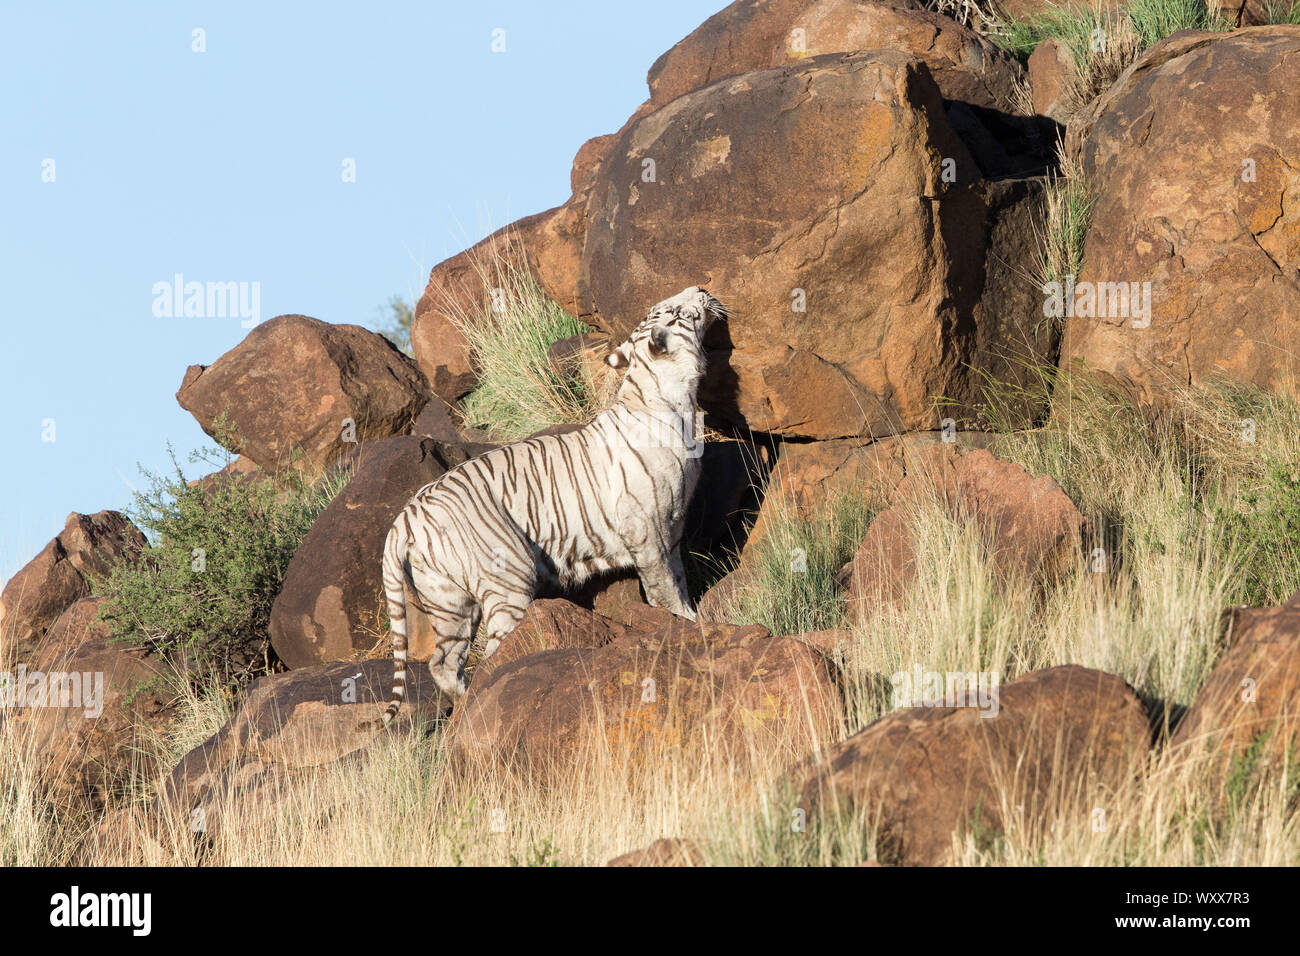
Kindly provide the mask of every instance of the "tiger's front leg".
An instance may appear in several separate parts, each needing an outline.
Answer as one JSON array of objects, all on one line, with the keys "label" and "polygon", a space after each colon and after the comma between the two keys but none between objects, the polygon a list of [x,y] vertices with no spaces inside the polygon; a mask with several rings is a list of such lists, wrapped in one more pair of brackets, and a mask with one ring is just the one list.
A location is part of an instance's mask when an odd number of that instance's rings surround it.
[{"label": "tiger's front leg", "polygon": [[651,605],[664,608],[676,615],[695,620],[696,614],[690,603],[683,563],[678,549],[674,548],[670,553],[655,551],[651,553],[642,553],[634,556],[637,571]]}]

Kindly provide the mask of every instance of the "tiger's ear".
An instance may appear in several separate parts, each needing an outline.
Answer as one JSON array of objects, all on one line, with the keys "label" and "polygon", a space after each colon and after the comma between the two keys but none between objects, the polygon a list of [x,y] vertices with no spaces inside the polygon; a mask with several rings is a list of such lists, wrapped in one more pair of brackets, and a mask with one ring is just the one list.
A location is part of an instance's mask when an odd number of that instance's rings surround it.
[{"label": "tiger's ear", "polygon": [[648,347],[651,354],[657,356],[665,354],[668,349],[669,334],[667,329],[662,326],[656,326],[651,332],[648,342]]},{"label": "tiger's ear", "polygon": [[605,361],[611,368],[618,369],[626,368],[630,363],[623,347],[612,349],[606,357]]}]

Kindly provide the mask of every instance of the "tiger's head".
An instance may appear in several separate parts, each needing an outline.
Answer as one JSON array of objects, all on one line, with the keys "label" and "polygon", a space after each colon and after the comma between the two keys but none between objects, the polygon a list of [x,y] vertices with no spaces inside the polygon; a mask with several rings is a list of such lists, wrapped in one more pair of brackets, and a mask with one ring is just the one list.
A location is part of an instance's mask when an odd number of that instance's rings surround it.
[{"label": "tiger's head", "polygon": [[612,350],[605,360],[614,369],[628,369],[640,361],[652,369],[675,369],[682,379],[696,383],[703,375],[706,361],[703,343],[705,334],[715,321],[726,320],[728,313],[724,305],[706,291],[696,285],[656,304],[623,344]]}]

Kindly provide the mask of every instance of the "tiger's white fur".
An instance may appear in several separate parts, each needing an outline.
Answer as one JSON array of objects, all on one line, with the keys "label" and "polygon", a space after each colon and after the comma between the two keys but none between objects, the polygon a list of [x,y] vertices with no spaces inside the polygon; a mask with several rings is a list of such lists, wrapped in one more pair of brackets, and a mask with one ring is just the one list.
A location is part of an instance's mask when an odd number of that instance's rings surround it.
[{"label": "tiger's white fur", "polygon": [[623,344],[609,354],[609,364],[627,370],[610,406],[587,425],[569,433],[529,438],[468,460],[419,490],[395,520],[384,547],[383,578],[395,663],[393,695],[383,721],[391,722],[405,696],[407,652],[404,583],[409,582],[419,608],[430,617],[438,643],[429,665],[436,686],[454,699],[465,693],[464,664],[479,627],[485,630],[485,659],[516,625],[543,582],[571,587],[602,571],[636,568],[650,603],[693,619],[679,548],[687,505],[699,479],[701,446],[694,441],[698,387],[705,370],[704,334],[715,320],[726,317],[725,307],[705,291],[695,286],[655,305]]}]

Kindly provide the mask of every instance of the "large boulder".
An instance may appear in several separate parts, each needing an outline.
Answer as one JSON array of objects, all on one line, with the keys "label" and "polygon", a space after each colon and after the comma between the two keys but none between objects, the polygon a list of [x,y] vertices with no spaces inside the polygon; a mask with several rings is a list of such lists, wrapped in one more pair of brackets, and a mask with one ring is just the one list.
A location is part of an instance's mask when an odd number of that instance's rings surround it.
[{"label": "large boulder", "polygon": [[577,765],[608,760],[613,767],[635,764],[677,749],[705,745],[743,760],[750,745],[776,741],[811,749],[835,728],[841,704],[834,676],[824,657],[800,641],[772,637],[763,627],[700,626],[681,620],[658,632],[630,632],[598,646],[539,651],[502,664],[474,683],[453,714],[447,743],[457,757],[489,760],[543,777],[572,772]]},{"label": "large boulder", "polygon": [[1002,222],[1015,220],[1016,249],[1033,242],[1031,209],[1038,200],[1036,187],[1026,182],[985,184],[970,153],[945,118],[942,97],[924,62],[903,53],[876,52],[813,57],[787,66],[745,74],[679,97],[626,127],[606,160],[591,195],[584,268],[596,313],[617,337],[624,336],[665,289],[696,283],[709,286],[731,308],[734,317],[712,335],[711,370],[701,391],[704,407],[744,428],[819,439],[884,434],[939,425],[934,399],[975,400],[981,371],[1015,380],[1018,361],[1050,355],[1050,339],[1036,332],[1042,305],[1025,282],[984,281],[987,258],[1018,262],[1016,254],[991,255]]},{"label": "large boulder", "polygon": [[514,629],[504,637],[492,656],[478,664],[472,675],[472,681],[483,684],[496,669],[528,655],[543,651],[599,647],[639,630],[565,599],[542,598],[532,602]]},{"label": "large boulder", "polygon": [[[1300,181],[1293,158],[1300,154],[1300,98],[1296,97],[1295,64],[1300,56],[1300,26],[1254,27],[1229,33],[1180,32],[1154,46],[1101,97],[1071,120],[1068,146],[1076,153],[1096,198],[1078,286],[1098,291],[1098,309],[1090,309],[1085,299],[1075,303],[1083,314],[1067,319],[1061,363],[1080,361],[1126,385],[1142,402],[1167,403],[1174,388],[1222,377],[1271,388],[1300,371],[1300,250]],[[1120,285],[1149,291],[1149,311],[1112,295]]]},{"label": "large boulder", "polygon": [[1225,614],[1230,644],[1178,725],[1172,744],[1185,758],[1203,754],[1220,765],[1215,777],[1222,782],[1233,776],[1255,774],[1290,763],[1294,774],[1295,751],[1300,740],[1300,591],[1285,604],[1274,608],[1236,608]]},{"label": "large boulder", "polygon": [[707,20],[663,55],[650,68],[647,79],[653,107],[659,108],[676,98],[727,78],[825,54],[872,50],[895,50],[915,54],[927,64],[945,100],[960,100],[979,107],[1011,112],[1015,104],[1015,87],[1022,74],[1019,64],[996,44],[949,17],[922,9],[921,3],[850,0],[776,0],[772,2],[737,1]]},{"label": "large boulder", "polygon": [[6,691],[15,695],[12,734],[21,745],[29,748],[41,785],[47,788],[56,805],[68,809],[101,809],[118,804],[134,778],[146,782],[166,767],[157,766],[155,742],[178,716],[168,682],[177,669],[145,649],[111,641],[108,627],[98,618],[104,598],[84,597],[67,609],[46,635],[34,670],[19,669]]},{"label": "large boulder", "polygon": [[143,535],[121,512],[103,511],[90,515],[70,513],[63,529],[40,553],[11,577],[0,594],[0,667],[10,666],[30,657],[34,653],[41,638],[62,613],[80,598],[89,594],[94,579],[107,574],[113,564],[132,555],[138,555],[147,545]]},{"label": "large boulder", "polygon": [[[281,589],[272,607],[269,629],[272,645],[280,659],[291,668],[360,657],[386,639],[381,565],[384,541],[397,515],[417,490],[486,447],[454,444],[416,436],[401,436],[363,443],[349,458],[355,470],[347,485],[321,513],[291,559]],[[421,628],[410,636],[412,657],[428,657],[432,652],[432,630]]]},{"label": "large boulder", "polygon": [[233,432],[234,449],[268,472],[280,469],[300,452],[299,466],[314,470],[326,468],[354,443],[406,433],[431,397],[428,384],[418,367],[383,337],[355,325],[335,325],[302,315],[281,315],[257,326],[241,343],[208,366],[190,365],[176,396],[181,406],[192,413],[207,433],[220,440],[218,423],[223,417]]},{"label": "large boulder", "polygon": [[1054,577],[1080,561],[1085,519],[1057,482],[1049,476],[1034,478],[1018,464],[1002,461],[983,448],[961,455],[942,445],[925,451],[895,490],[891,506],[874,518],[854,558],[841,572],[841,581],[847,586],[851,616],[867,616],[879,603],[899,600],[917,576],[915,529],[913,523],[918,509],[933,501],[956,519],[976,522],[988,547],[988,559],[1001,577],[1028,580]]},{"label": "large boulder", "polygon": [[[393,661],[375,659],[361,662],[323,665],[265,677],[255,681],[237,712],[217,733],[184,756],[168,776],[157,800],[160,817],[177,816],[194,823],[194,831],[211,836],[220,826],[221,817],[242,803],[272,799],[286,783],[362,751],[382,732],[380,719],[391,697]],[[413,668],[408,673],[407,696],[395,727],[423,726],[445,715],[449,705],[439,692],[425,668]]]},{"label": "large boulder", "polygon": [[1049,160],[1051,129],[1028,117],[1022,86],[1025,72],[1015,58],[970,25],[927,9],[917,0],[739,0],[716,14],[658,59],[648,74],[651,97],[639,115],[656,109],[676,98],[730,77],[780,66],[819,55],[874,50],[892,50],[914,55],[925,63],[940,90],[949,121],[971,151],[980,170],[989,177],[1044,171]]},{"label": "large boulder", "polygon": [[1013,827],[1050,826],[1052,819],[1097,820],[1096,811],[1117,812],[1121,793],[1137,778],[1150,749],[1149,717],[1143,704],[1122,678],[1077,666],[1062,666],[1031,673],[995,689],[996,706],[917,706],[891,712],[830,750],[803,785],[799,806],[814,817],[853,816],[876,830],[876,856],[883,864],[938,865],[949,861],[954,839],[993,840]]}]

